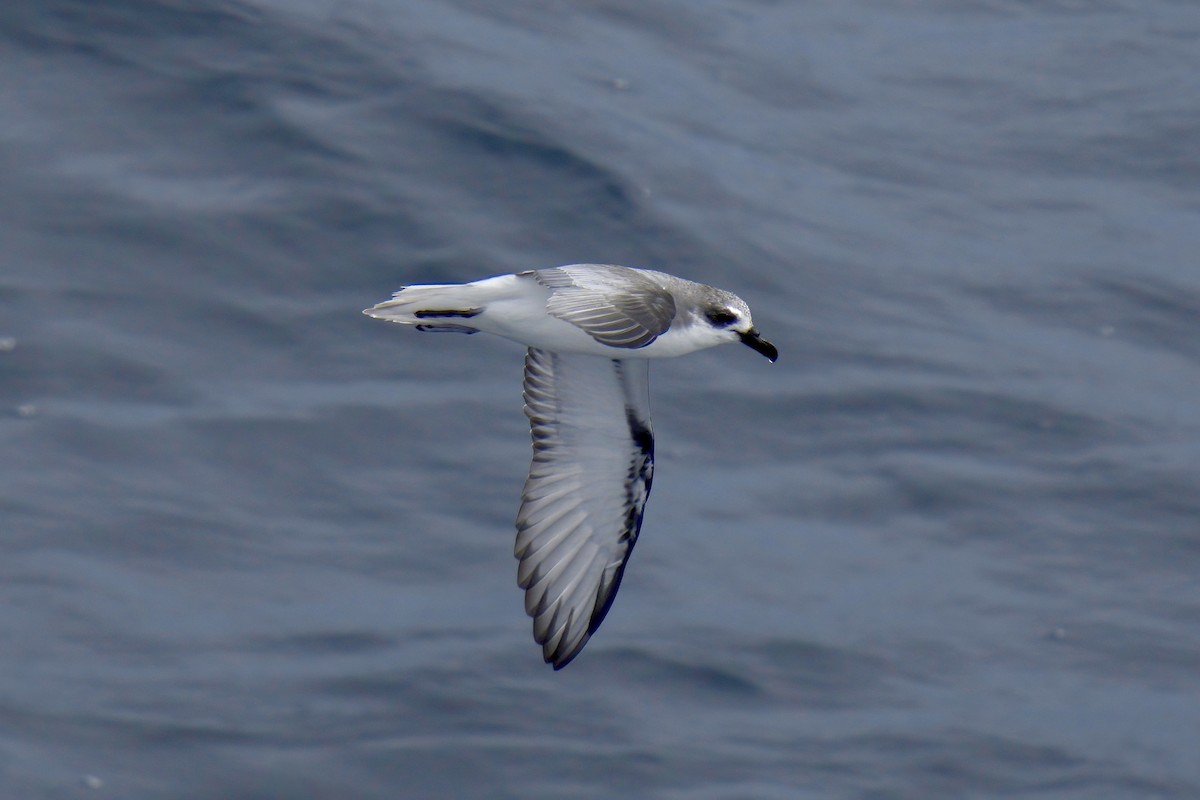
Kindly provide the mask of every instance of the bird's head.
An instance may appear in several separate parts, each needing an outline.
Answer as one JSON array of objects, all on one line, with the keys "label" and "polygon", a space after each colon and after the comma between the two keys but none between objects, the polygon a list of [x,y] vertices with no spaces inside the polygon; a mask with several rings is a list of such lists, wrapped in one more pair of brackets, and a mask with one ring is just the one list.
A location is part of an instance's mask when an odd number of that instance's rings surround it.
[{"label": "bird's head", "polygon": [[722,341],[739,341],[763,355],[772,363],[778,359],[778,350],[774,345],[762,338],[754,325],[748,305],[737,296],[720,290],[714,290],[713,296],[701,306],[699,323],[710,327]]}]

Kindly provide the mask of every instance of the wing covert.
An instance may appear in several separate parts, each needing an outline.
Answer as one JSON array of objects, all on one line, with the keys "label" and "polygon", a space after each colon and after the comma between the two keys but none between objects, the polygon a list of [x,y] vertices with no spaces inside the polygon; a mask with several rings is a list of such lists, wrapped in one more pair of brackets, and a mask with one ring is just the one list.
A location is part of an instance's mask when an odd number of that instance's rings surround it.
[{"label": "wing covert", "polygon": [[580,328],[601,343],[620,348],[639,348],[648,345],[669,328],[676,311],[674,298],[670,292],[644,273],[630,268],[612,265],[585,265],[587,269],[574,269],[573,265],[525,272],[544,286],[553,290],[546,306],[548,313]]}]

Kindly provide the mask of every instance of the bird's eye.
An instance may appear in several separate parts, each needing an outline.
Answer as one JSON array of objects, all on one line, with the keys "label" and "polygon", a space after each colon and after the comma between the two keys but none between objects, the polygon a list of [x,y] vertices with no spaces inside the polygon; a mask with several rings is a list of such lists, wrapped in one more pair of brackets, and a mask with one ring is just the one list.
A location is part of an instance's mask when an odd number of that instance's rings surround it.
[{"label": "bird's eye", "polygon": [[726,327],[737,321],[738,317],[737,315],[724,308],[709,309],[706,313],[706,317],[714,326],[721,327]]}]

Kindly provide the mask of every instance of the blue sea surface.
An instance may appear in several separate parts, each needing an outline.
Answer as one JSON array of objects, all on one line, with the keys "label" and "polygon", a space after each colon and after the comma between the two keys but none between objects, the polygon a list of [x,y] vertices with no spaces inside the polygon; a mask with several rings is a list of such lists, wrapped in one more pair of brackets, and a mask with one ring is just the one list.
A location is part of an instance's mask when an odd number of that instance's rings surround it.
[{"label": "blue sea surface", "polygon": [[[759,0],[514,0],[7,0],[0,16],[0,798],[525,798],[1196,799],[1200,780],[1200,5],[1174,0],[939,0],[782,3]],[[359,314],[406,283],[459,281],[572,262],[619,263],[662,270],[738,292],[782,357],[774,366],[740,346],[652,365],[658,467],[641,537],[612,612],[581,656],[561,673],[543,665],[516,587],[512,524],[531,451],[521,403],[521,346],[488,336],[424,336]]]}]

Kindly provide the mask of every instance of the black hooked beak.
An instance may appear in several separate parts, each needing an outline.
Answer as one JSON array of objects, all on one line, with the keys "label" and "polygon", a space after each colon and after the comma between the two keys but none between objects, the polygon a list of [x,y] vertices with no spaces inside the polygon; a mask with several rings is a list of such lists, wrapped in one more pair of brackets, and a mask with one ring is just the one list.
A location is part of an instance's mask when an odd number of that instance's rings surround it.
[{"label": "black hooked beak", "polygon": [[742,343],[750,347],[767,358],[770,362],[774,363],[778,357],[778,350],[774,345],[762,338],[756,328],[752,328],[748,331],[743,333],[737,333]]}]

